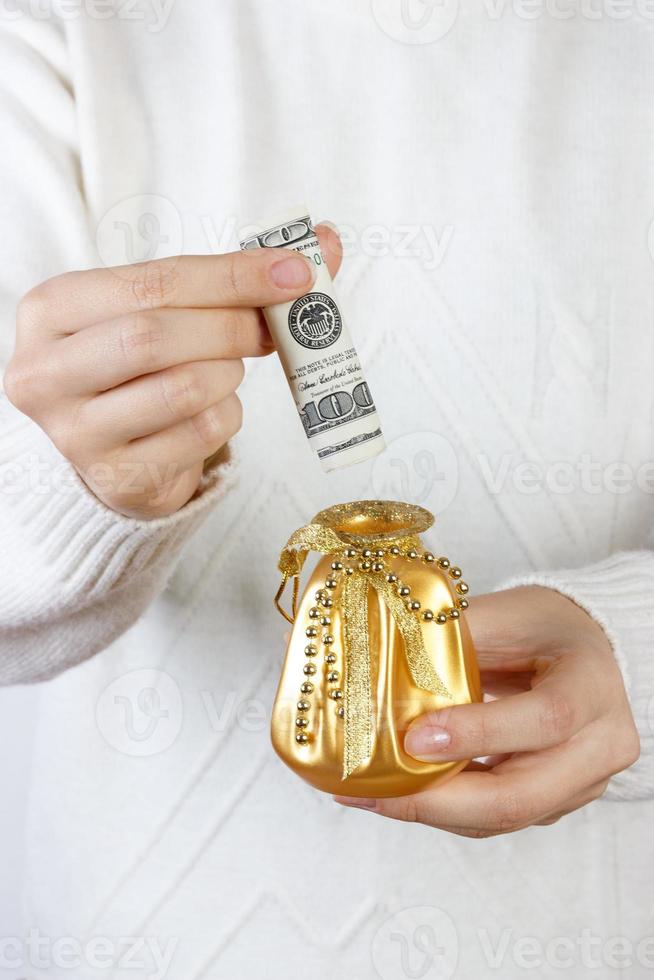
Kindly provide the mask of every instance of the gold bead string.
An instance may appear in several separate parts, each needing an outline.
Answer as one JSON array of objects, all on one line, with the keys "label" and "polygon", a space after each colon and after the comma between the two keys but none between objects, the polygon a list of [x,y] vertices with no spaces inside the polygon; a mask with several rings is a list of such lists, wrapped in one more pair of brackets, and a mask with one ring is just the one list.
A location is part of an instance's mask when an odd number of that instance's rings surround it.
[{"label": "gold bead string", "polygon": [[[316,604],[309,609],[308,624],[305,629],[305,635],[309,642],[305,648],[306,662],[303,669],[305,678],[300,688],[301,696],[297,703],[298,714],[295,723],[297,729],[296,740],[299,744],[306,744],[310,741],[309,724],[309,713],[311,709],[310,695],[314,693],[315,683],[313,679],[318,672],[317,661],[322,647],[324,681],[329,685],[328,696],[337,703],[337,712],[341,718],[345,714],[338,702],[342,701],[343,693],[338,684],[340,680],[340,672],[336,668],[338,658],[334,650],[334,638],[330,631],[331,623],[330,610],[333,606],[334,596],[345,567],[337,557],[332,563],[330,573],[326,579],[323,587],[315,592]],[[351,575],[351,569],[346,571]]]},{"label": "gold bead string", "polygon": [[[372,574],[385,574],[386,580],[395,587],[397,594],[405,600],[406,607],[424,622],[431,622],[441,625],[458,620],[462,611],[467,610],[469,586],[462,580],[461,569],[453,565],[446,556],[436,558],[429,550],[421,553],[413,549],[404,551],[395,545],[387,549],[347,548],[332,561],[330,570],[323,587],[315,592],[316,604],[309,609],[305,635],[308,641],[305,650],[304,680],[301,684],[295,723],[297,744],[306,745],[311,741],[310,722],[311,703],[310,696],[315,692],[315,678],[318,672],[316,661],[323,647],[323,675],[328,688],[328,697],[336,703],[336,711],[339,718],[344,719],[343,691],[339,684],[342,672],[337,669],[338,657],[334,647],[334,638],[330,631],[331,623],[330,611],[343,577],[354,574],[356,565],[361,572]],[[422,561],[427,564],[435,564],[453,580],[457,598],[454,604],[436,612],[428,608],[422,609],[420,602],[411,596],[411,589],[394,573],[386,570],[385,557],[402,558],[413,562]]]}]

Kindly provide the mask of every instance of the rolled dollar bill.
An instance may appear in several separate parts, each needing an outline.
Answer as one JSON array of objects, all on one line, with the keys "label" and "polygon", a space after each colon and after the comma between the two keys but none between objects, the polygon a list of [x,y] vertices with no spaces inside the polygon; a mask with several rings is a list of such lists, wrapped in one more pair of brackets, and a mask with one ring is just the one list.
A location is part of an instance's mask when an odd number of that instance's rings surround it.
[{"label": "rolled dollar bill", "polygon": [[239,243],[243,250],[258,248],[289,248],[306,255],[317,267],[317,276],[311,291],[293,302],[266,308],[264,313],[297,407],[306,434],[326,471],[363,461],[380,453],[385,445],[376,408],[337,298],[334,286],[307,209],[302,207],[282,220],[269,222],[259,231]]}]

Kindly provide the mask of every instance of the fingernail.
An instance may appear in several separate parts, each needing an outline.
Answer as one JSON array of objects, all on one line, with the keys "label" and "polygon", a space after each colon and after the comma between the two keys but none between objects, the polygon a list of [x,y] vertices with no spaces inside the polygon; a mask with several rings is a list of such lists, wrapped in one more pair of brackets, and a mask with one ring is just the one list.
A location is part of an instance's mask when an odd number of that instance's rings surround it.
[{"label": "fingernail", "polygon": [[321,228],[322,230],[327,229],[330,234],[322,235],[321,248],[326,249],[335,256],[339,254],[340,244],[340,235],[337,227],[332,222],[324,220],[318,223],[316,229]]},{"label": "fingernail", "polygon": [[423,761],[431,761],[442,757],[451,742],[451,737],[448,731],[442,728],[434,726],[416,726],[407,732],[404,743],[405,751],[416,759]]},{"label": "fingernail", "polygon": [[328,220],[323,219],[317,223],[316,227],[326,227],[339,236],[339,231],[337,226],[332,222]]},{"label": "fingernail", "polygon": [[270,276],[274,284],[281,289],[295,289],[299,287],[312,285],[315,275],[313,268],[306,259],[298,256],[283,259],[270,267]]},{"label": "fingernail", "polygon": [[370,799],[339,796],[333,797],[334,801],[342,805],[351,807],[362,808],[370,810],[376,809],[377,803],[377,799]]}]

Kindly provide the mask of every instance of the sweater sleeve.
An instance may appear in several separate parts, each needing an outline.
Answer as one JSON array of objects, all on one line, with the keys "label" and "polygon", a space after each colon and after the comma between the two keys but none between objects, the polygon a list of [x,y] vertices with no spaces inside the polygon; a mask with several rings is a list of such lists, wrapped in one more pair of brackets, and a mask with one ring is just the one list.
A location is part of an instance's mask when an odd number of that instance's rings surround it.
[{"label": "sweater sleeve", "polygon": [[616,800],[654,799],[654,556],[650,551],[618,553],[596,564],[582,568],[531,574],[504,583],[502,589],[524,585],[539,585],[554,589],[571,599],[588,612],[603,628],[611,644],[622,674],[641,742],[641,756],[638,762],[612,779],[604,798]]},{"label": "sweater sleeve", "polygon": [[[210,467],[193,501],[172,517],[148,522],[127,519],[107,509],[87,488],[39,427],[15,410],[0,391],[0,685],[45,680],[103,650],[137,619],[163,586],[184,543],[234,481],[234,462],[229,448]],[[0,22],[0,126],[4,134],[0,169],[0,369],[6,365],[13,347],[16,304],[24,293],[44,279],[70,269],[90,268],[98,263],[88,227],[77,141],[75,104],[67,60],[65,32],[55,15],[31,17],[29,0],[19,0]]]}]

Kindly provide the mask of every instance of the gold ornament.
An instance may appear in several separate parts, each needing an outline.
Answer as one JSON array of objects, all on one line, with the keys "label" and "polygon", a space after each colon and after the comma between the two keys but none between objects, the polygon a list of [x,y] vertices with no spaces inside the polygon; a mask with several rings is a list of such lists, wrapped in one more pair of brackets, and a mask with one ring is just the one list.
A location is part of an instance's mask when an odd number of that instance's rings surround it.
[{"label": "gold ornament", "polygon": [[[421,507],[396,502],[364,501],[330,507],[292,535],[279,559],[283,578],[274,603],[293,627],[272,718],[272,742],[278,754],[293,770],[317,788],[327,792],[362,797],[390,797],[415,792],[462,769],[467,762],[424,763],[404,753],[404,735],[411,722],[424,712],[482,699],[478,667],[465,617],[467,585],[461,581],[462,572],[447,559],[423,550],[418,535],[433,525],[434,517]],[[299,578],[309,551],[322,553],[301,600],[299,596]],[[289,579],[293,582],[292,613],[285,612],[280,603]],[[322,665],[306,661],[317,642],[325,652]],[[329,617],[321,617],[319,606],[330,608]],[[313,626],[318,614],[321,628]]]}]

